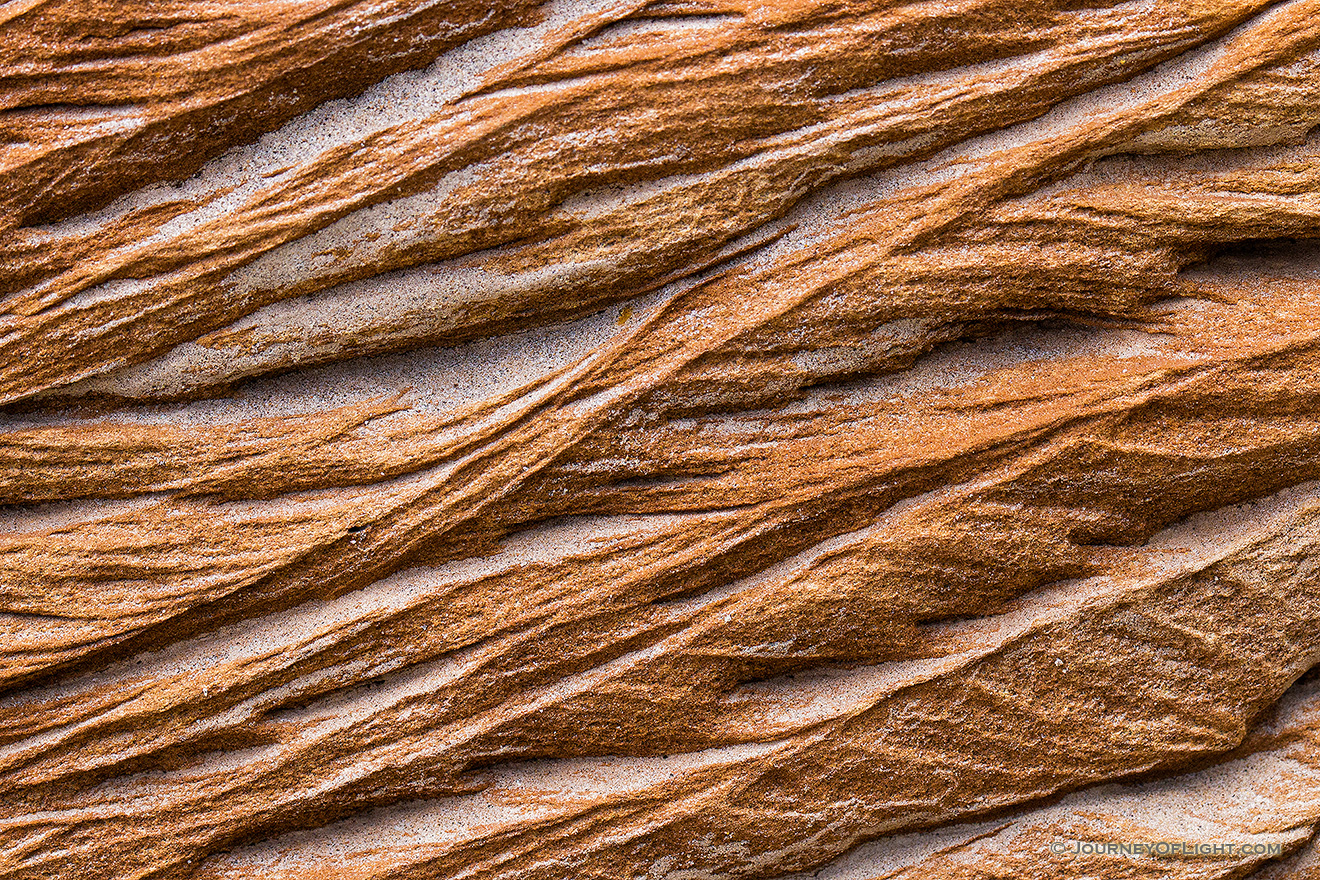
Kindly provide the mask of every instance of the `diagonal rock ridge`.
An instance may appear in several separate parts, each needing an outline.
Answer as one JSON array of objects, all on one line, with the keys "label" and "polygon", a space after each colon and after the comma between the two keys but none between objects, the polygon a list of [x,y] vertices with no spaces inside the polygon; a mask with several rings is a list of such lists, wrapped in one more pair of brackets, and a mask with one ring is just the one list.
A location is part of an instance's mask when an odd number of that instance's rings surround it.
[{"label": "diagonal rock ridge", "polygon": [[0,7],[0,878],[120,880],[588,880],[1026,878],[1320,879],[1320,0],[893,0],[521,0],[488,4],[426,0],[20,0]]}]

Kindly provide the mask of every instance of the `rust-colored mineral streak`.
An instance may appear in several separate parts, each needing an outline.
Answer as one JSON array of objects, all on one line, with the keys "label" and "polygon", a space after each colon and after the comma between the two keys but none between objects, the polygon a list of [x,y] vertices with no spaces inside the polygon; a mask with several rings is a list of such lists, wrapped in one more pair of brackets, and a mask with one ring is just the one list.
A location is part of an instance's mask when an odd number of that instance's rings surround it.
[{"label": "rust-colored mineral streak", "polygon": [[1320,0],[784,0],[9,0],[0,4],[0,872],[1,880],[607,880],[971,878],[1320,878],[1320,408]]}]

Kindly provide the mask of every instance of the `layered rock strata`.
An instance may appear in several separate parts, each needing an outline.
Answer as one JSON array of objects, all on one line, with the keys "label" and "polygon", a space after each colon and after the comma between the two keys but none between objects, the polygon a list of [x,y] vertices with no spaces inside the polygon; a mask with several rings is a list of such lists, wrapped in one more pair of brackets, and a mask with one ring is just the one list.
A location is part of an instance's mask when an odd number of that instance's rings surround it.
[{"label": "layered rock strata", "polygon": [[660,878],[1320,877],[1320,362],[1320,1],[1129,2],[605,0],[562,2],[27,0],[0,6],[0,878],[219,879]]}]

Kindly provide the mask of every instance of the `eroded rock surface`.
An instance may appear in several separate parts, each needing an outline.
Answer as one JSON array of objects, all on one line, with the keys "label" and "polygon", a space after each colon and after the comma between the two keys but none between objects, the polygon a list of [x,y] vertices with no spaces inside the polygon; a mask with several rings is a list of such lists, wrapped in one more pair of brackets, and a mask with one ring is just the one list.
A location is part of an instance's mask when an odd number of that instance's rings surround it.
[{"label": "eroded rock surface", "polygon": [[669,0],[475,3],[427,0],[24,0],[0,5],[0,877],[220,880],[455,878],[1269,878],[1320,877],[1320,414],[1320,62],[1320,0],[951,0],[920,2]]}]

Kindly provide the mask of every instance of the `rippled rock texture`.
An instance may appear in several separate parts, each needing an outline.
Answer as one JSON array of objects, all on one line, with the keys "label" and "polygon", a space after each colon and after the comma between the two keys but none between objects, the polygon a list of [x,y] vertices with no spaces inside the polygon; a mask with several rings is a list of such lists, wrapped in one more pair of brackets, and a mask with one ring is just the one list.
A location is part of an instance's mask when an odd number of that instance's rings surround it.
[{"label": "rippled rock texture", "polygon": [[645,0],[13,0],[0,15],[0,877],[246,880],[493,878],[1307,878],[1320,872],[1320,577],[1320,131],[1320,0],[944,0],[937,2]]}]

